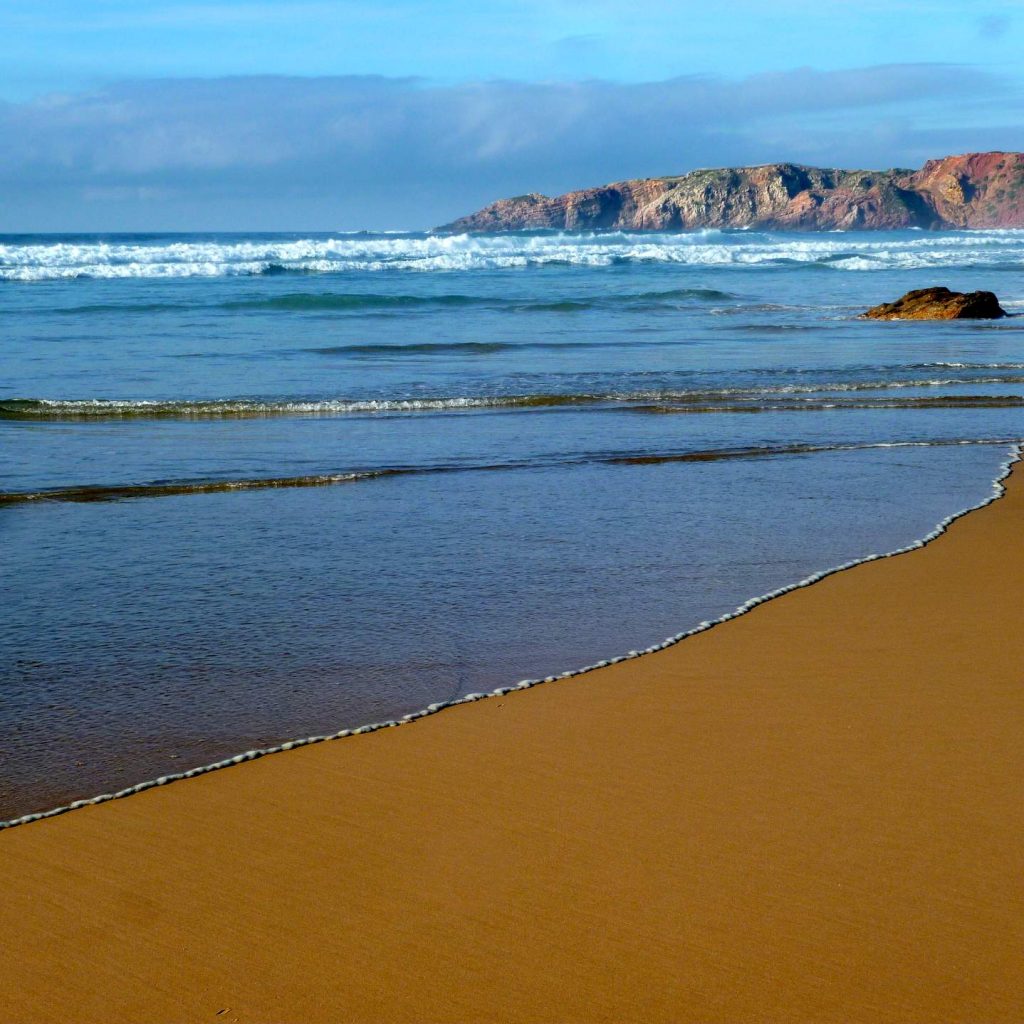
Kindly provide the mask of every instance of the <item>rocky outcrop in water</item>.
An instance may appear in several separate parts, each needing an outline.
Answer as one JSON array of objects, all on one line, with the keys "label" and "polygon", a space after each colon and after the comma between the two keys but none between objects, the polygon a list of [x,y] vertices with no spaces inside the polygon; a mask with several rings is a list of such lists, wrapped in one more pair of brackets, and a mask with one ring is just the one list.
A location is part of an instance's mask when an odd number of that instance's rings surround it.
[{"label": "rocky outcrop in water", "polygon": [[994,293],[987,291],[977,291],[969,293],[954,292],[943,286],[910,291],[896,301],[875,306],[863,314],[864,318],[878,320],[943,320],[966,319],[999,319],[1007,315],[1000,305]]},{"label": "rocky outcrop in water", "polygon": [[750,167],[694,171],[678,177],[631,180],[550,197],[534,193],[496,202],[439,229],[449,231],[501,231],[527,229],[569,229],[683,230],[703,228],[753,228],[791,230],[1024,227],[1024,154],[996,152],[964,155],[929,161],[921,170],[856,171],[818,168],[786,163]]}]

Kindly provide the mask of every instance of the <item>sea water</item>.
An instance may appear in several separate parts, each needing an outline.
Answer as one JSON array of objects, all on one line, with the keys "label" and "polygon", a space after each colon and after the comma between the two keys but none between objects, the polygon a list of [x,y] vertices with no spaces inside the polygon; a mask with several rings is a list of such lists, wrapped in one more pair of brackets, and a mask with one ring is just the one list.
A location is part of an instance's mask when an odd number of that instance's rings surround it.
[{"label": "sea water", "polygon": [[857,319],[866,307],[929,284],[995,290],[1009,312],[1024,311],[1024,232],[775,235],[753,232],[676,234],[0,236],[0,818],[37,810],[296,737],[397,717],[437,701],[555,673],[647,646],[820,569],[910,543],[947,515],[985,499],[1012,442],[1024,435],[1024,322],[878,323]]}]

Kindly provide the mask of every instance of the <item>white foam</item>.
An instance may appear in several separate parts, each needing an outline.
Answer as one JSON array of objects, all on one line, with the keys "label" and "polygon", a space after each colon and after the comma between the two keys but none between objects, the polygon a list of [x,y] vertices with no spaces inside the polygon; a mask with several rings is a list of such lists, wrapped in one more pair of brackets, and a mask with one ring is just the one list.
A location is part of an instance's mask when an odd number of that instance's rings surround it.
[{"label": "white foam", "polygon": [[[676,389],[636,389],[605,393],[472,395],[410,399],[331,399],[286,401],[258,401],[237,399],[178,401],[111,399],[67,399],[39,398],[18,401],[18,414],[43,418],[59,415],[76,417],[149,416],[171,416],[183,418],[429,412],[525,407],[541,405],[580,405],[585,403],[690,402],[794,396],[808,396],[846,393],[1023,383],[1018,374],[1004,374],[969,377],[943,376],[855,382],[824,381],[816,384],[793,384],[739,387]],[[1024,370],[1024,363],[970,363],[944,362],[923,364],[935,369],[959,369]]]},{"label": "white foam", "polygon": [[541,235],[433,235],[341,236],[287,240],[34,243],[0,245],[0,280],[29,282],[83,277],[104,279],[238,276],[259,274],[275,269],[309,273],[357,271],[456,271],[564,264],[605,266],[618,262],[747,267],[788,263],[820,264],[836,270],[857,271],[1024,264],[1024,232],[1011,230],[921,233],[903,237],[827,233],[800,237],[749,232],[726,234],[715,231],[684,233],[570,233]]},{"label": "white foam", "polygon": [[1006,494],[1005,482],[1014,465],[1024,456],[1024,441],[1015,441],[992,484],[989,496],[976,504],[945,517],[929,533],[905,546],[888,552],[869,554],[822,571],[744,602],[732,612],[713,620],[704,620],[692,629],[674,635],[644,651],[630,651],[626,654],[538,680],[524,680],[512,686],[487,693],[471,693],[459,699],[428,705],[422,712],[407,716],[402,720],[389,720],[339,732],[329,736],[316,736],[294,740],[271,747],[250,750],[226,759],[178,773],[159,777],[116,792],[74,801],[64,806],[0,822],[0,830],[27,824],[82,808],[133,795],[153,788],[308,744],[375,732],[380,729],[410,724],[419,718],[443,709],[480,700],[536,685],[579,676],[673,646],[684,640],[748,613],[760,605],[795,590],[809,586],[835,574],[868,562],[897,556],[922,548],[942,535],[957,520],[1000,499]]}]

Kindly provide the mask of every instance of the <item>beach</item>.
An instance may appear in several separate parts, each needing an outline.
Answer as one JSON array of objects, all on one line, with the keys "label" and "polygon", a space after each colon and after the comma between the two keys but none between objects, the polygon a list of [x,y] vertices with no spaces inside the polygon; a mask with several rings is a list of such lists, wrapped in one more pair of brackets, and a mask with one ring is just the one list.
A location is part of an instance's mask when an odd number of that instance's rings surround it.
[{"label": "beach", "polygon": [[1009,478],[1006,496],[959,519],[923,549],[854,566],[661,651],[579,676],[458,706],[405,726],[310,746],[8,830],[1,835],[4,1020],[314,1022],[345,1021],[1011,1022],[1024,1016],[1024,762],[1024,696],[1016,637],[1024,619],[1024,482],[1019,467]]},{"label": "beach", "polygon": [[530,678],[545,678],[653,645],[824,568],[909,545],[949,514],[982,501],[1020,431],[1024,376],[1022,320],[878,323],[859,316],[879,301],[938,280],[963,291],[994,287],[1007,311],[1023,311],[1024,234],[1012,231],[789,233],[748,231],[461,234],[333,232],[4,236],[0,241],[4,375],[0,383],[0,823],[303,736],[333,734]]},{"label": "beach", "polygon": [[1015,76],[1024,30],[1010,3],[889,5],[882,34],[874,8],[691,5],[684,13],[610,0],[602,5],[328,4],[104,2],[1,6],[0,116],[9,123],[0,263],[0,1024],[1024,1024],[1024,675],[1015,642],[1024,622],[1024,146]]}]

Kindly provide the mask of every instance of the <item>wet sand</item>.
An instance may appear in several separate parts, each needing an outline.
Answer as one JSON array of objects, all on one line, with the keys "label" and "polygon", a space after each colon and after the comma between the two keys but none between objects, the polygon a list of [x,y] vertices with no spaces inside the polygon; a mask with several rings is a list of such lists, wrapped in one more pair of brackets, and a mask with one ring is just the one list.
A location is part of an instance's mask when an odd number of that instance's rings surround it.
[{"label": "wet sand", "polygon": [[613,1022],[1018,1022],[1024,1018],[1024,667],[1017,644],[1024,624],[1024,469],[1016,469],[1004,499],[968,516],[923,550],[846,570],[665,651],[575,678],[456,708],[404,727],[296,750],[0,833],[1,1020],[92,1022]]}]

